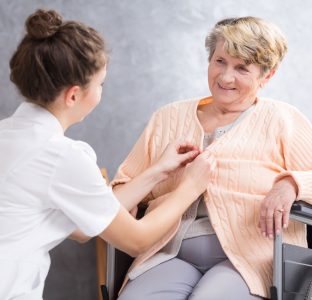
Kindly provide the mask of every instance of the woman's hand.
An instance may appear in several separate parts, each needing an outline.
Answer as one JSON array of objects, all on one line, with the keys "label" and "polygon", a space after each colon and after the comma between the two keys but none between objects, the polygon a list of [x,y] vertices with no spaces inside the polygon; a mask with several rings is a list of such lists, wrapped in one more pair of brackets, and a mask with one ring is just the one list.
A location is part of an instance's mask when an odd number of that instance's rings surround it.
[{"label": "woman's hand", "polygon": [[200,154],[190,163],[186,167],[183,173],[180,184],[183,184],[185,182],[189,182],[194,190],[199,195],[204,192],[207,188],[211,172],[214,170],[217,164],[215,157],[207,150]]},{"label": "woman's hand", "polygon": [[164,175],[165,179],[167,178],[170,173],[192,161],[197,157],[200,152],[197,146],[195,146],[190,143],[186,141],[175,141],[170,143],[169,143],[159,159],[154,166],[158,168],[160,172]]},{"label": "woman's hand", "polygon": [[275,183],[270,191],[266,197],[262,201],[260,208],[260,215],[259,226],[264,237],[268,237],[273,240],[275,230],[275,234],[279,234],[281,232],[281,228],[287,228],[289,220],[289,215],[291,207],[297,196],[298,190],[297,184],[295,182],[292,177],[288,176]]}]

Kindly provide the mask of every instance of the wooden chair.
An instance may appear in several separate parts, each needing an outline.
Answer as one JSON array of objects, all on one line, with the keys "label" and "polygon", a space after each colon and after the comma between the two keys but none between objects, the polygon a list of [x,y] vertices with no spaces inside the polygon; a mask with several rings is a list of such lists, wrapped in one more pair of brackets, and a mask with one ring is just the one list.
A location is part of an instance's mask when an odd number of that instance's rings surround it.
[{"label": "wooden chair", "polygon": [[96,237],[96,253],[97,265],[98,285],[98,300],[108,300],[107,279],[106,268],[107,270],[107,244],[105,241],[98,237]]},{"label": "wooden chair", "polygon": [[[102,239],[98,237],[96,237],[96,258],[97,264],[98,286],[98,300],[109,300],[108,295],[108,290],[107,271],[108,267],[107,260],[107,254],[108,244]],[[102,168],[101,171],[102,175],[105,180],[107,184],[109,182],[107,172],[105,168]]]}]

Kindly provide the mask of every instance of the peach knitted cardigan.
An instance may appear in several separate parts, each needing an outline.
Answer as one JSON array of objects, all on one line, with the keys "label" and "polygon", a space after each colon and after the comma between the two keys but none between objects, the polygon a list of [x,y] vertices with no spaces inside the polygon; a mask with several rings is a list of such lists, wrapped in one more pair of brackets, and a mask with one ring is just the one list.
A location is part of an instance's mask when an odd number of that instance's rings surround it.
[{"label": "peach knitted cardigan", "polygon": [[[205,200],[212,225],[227,256],[247,283],[252,294],[264,297],[269,297],[269,288],[272,283],[272,268],[273,242],[262,236],[258,226],[260,202],[270,190],[274,182],[287,175],[291,175],[298,185],[299,191],[298,198],[312,203],[312,127],[307,118],[291,105],[279,101],[263,98],[257,98],[254,110],[232,129],[211,144],[208,149],[217,158],[217,169],[210,175],[210,179],[205,196]],[[169,142],[182,137],[202,148],[204,131],[197,117],[197,106],[211,102],[212,98],[206,98],[172,103],[161,108],[153,114],[147,126],[132,150],[120,167],[111,186],[127,182],[154,163],[159,157]],[[157,185],[146,200],[150,200],[149,211],[159,204],[178,184],[182,171],[178,171],[167,180]],[[283,233],[283,240],[289,243],[306,247],[306,227],[300,223],[290,222],[289,226]],[[142,263],[148,263],[148,259],[168,242],[177,231],[179,223],[158,242],[145,253],[137,257],[130,268],[132,270]],[[129,278],[126,276],[123,287]]]}]

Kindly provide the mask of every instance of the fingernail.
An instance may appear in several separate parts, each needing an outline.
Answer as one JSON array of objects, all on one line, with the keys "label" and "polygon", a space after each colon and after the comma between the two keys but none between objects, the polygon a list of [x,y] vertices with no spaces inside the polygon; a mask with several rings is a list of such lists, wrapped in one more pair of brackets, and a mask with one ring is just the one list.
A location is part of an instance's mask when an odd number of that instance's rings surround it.
[{"label": "fingernail", "polygon": [[280,230],[276,230],[276,235],[279,235],[280,234]]},{"label": "fingernail", "polygon": [[273,235],[271,234],[269,234],[269,239],[273,239]]},{"label": "fingernail", "polygon": [[262,236],[265,237],[266,237],[266,233],[264,232],[262,232]]},{"label": "fingernail", "polygon": [[283,225],[284,230],[286,227],[287,229],[287,224],[286,223],[284,224]]}]

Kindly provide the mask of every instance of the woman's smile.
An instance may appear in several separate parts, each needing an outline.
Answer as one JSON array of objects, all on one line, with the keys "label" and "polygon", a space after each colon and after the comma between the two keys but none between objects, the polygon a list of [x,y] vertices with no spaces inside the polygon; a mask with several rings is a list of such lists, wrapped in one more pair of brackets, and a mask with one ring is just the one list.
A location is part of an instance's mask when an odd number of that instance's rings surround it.
[{"label": "woman's smile", "polygon": [[236,88],[225,86],[227,85],[223,85],[219,83],[217,83],[218,86],[221,90],[230,91],[236,90]]}]

